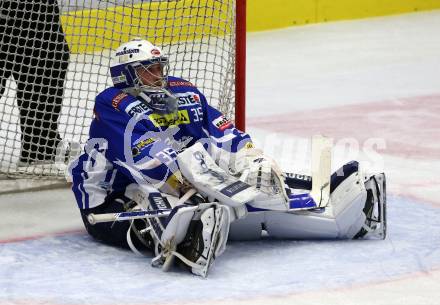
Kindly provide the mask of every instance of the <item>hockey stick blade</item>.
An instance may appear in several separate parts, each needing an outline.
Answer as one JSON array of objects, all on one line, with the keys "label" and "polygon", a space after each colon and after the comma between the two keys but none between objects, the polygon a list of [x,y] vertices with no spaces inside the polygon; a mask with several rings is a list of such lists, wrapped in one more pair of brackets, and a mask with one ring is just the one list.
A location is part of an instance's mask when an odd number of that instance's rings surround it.
[{"label": "hockey stick blade", "polygon": [[330,187],[331,165],[331,159],[332,139],[319,135],[317,135],[312,137],[312,189],[310,195],[314,200],[318,207],[325,207],[329,203],[330,197]]}]

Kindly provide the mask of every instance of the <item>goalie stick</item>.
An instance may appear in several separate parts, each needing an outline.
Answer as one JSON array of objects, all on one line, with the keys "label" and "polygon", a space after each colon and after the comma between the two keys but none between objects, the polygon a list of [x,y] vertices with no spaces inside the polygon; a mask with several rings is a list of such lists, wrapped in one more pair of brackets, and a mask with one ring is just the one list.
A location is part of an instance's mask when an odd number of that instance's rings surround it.
[{"label": "goalie stick", "polygon": [[[149,210],[142,208],[138,210],[126,212],[115,213],[93,214],[94,213],[89,214],[87,218],[89,223],[93,225],[97,223],[129,220],[140,219],[154,218],[161,217],[167,217],[173,209],[163,209]],[[175,204],[175,206],[181,205],[185,202],[197,192],[195,189],[191,189],[183,195]],[[135,195],[136,201],[138,204],[142,204],[146,200],[148,200],[144,192],[137,192]]]},{"label": "goalie stick", "polygon": [[90,213],[87,217],[88,222],[92,225],[99,223],[107,222],[124,221],[129,220],[142,219],[162,217],[167,217],[171,213],[171,209],[161,209],[159,210],[143,210],[126,212],[114,213],[110,213],[98,214]]},{"label": "goalie stick", "polygon": [[[125,221],[137,219],[142,219],[162,217],[166,217],[170,215],[172,209],[166,209],[148,210],[142,209],[142,210],[126,212],[115,213],[93,214],[94,213],[89,214],[87,218],[89,223],[92,225],[99,223],[106,222]],[[306,210],[319,208],[315,203],[308,193],[302,194],[294,194],[289,196],[289,205],[290,209],[285,212],[292,212],[302,210]],[[255,207],[249,204],[246,204],[247,212],[253,212],[268,211],[271,209],[266,209]]]},{"label": "goalie stick", "polygon": [[[203,169],[201,177],[207,178],[210,175],[223,182],[217,185],[215,195],[220,202],[226,201],[227,205],[234,207],[245,205],[248,212],[253,212],[275,210],[279,211],[292,212],[303,210],[312,210],[326,207],[330,200],[331,147],[332,147],[331,139],[323,136],[318,135],[312,138],[312,177],[308,176],[304,176],[308,181],[311,177],[312,183],[312,188],[310,192],[288,195],[288,201],[284,208],[256,206],[252,204],[252,200],[258,195],[250,186],[243,182],[228,175],[214,163],[207,153],[201,156],[201,152],[206,152],[201,145],[192,147],[179,156],[182,166],[183,173],[193,178],[189,180],[194,186],[195,178],[193,175],[194,170],[185,169],[187,164],[193,164],[191,158],[190,153],[195,151],[197,154],[192,153],[197,159],[196,164],[201,164]],[[108,222],[130,220],[135,219],[157,217],[167,217],[172,209],[154,210],[149,210],[144,209],[137,211],[102,214],[89,214],[88,220],[91,225],[100,222]],[[179,199],[175,205],[183,204],[190,197],[195,194],[196,190],[192,189]],[[208,179],[204,180],[198,180],[202,186],[200,190],[206,194]]]}]

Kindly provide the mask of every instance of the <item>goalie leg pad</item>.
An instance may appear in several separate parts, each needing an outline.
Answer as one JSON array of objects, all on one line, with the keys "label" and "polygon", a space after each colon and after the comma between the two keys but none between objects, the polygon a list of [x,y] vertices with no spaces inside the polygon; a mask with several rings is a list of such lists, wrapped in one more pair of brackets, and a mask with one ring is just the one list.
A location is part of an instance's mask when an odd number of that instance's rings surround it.
[{"label": "goalie leg pad", "polygon": [[185,241],[178,246],[178,252],[184,257],[179,257],[184,263],[191,267],[192,273],[203,277],[207,276],[208,270],[215,258],[223,253],[225,249],[229,230],[229,213],[226,207],[215,204],[202,212],[199,220],[193,220],[192,225],[186,236]]},{"label": "goalie leg pad", "polygon": [[257,240],[261,238],[262,232],[262,226],[264,222],[264,212],[251,212],[253,213],[248,213],[246,217],[233,221],[230,225],[229,240],[237,241],[252,240]]},{"label": "goalie leg pad", "polygon": [[269,235],[278,238],[305,239],[323,239],[352,238],[361,228],[365,220],[362,216],[362,210],[365,202],[366,192],[361,177],[356,171],[342,180],[332,193],[330,198],[330,202],[325,209],[297,211],[288,213],[272,212],[265,212],[265,225]]},{"label": "goalie leg pad", "polygon": [[386,235],[386,187],[384,174],[366,175],[361,171],[355,171],[349,176],[344,178],[331,194],[330,204],[323,210],[299,211],[292,213],[285,213],[272,211],[265,212],[265,225],[266,229],[271,236],[278,238],[309,239],[326,239],[331,238],[346,239],[368,237],[378,237],[384,239]]},{"label": "goalie leg pad", "polygon": [[301,240],[306,239],[308,240],[313,239],[336,239],[338,236],[338,228],[334,219],[323,217],[319,212],[313,213],[308,212],[306,213],[289,213],[283,212],[270,211],[264,212],[265,216],[265,228],[270,237],[281,239],[297,239]]},{"label": "goalie leg pad", "polygon": [[363,210],[366,220],[361,229],[353,238],[361,238],[367,236],[377,237],[383,239],[387,238],[386,237],[386,178],[384,173],[369,176],[365,176],[365,185],[367,192],[367,198]]},{"label": "goalie leg pad", "polygon": [[223,253],[225,249],[227,239],[229,231],[229,212],[227,207],[214,203],[205,203],[198,206],[179,206],[175,208],[168,218],[166,226],[162,233],[156,235],[162,236],[157,241],[158,245],[157,250],[157,256],[153,259],[152,264],[157,267],[161,266],[165,272],[173,265],[173,262],[176,257],[190,268],[194,274],[206,277],[209,269],[216,257]]},{"label": "goalie leg pad", "polygon": [[346,209],[342,210],[335,217],[331,211],[331,207],[327,207],[325,211],[321,210],[303,211],[292,213],[270,211],[264,212],[265,216],[265,226],[269,235],[276,238],[301,239],[341,239],[352,238],[360,229],[365,222],[365,217],[362,211],[364,204],[365,197],[361,195],[354,200],[350,202]]},{"label": "goalie leg pad", "polygon": [[172,264],[174,259],[172,252],[176,250],[177,244],[181,242],[185,236],[191,220],[194,216],[194,214],[198,208],[197,206],[186,206],[182,205],[174,208],[166,220],[163,220],[154,218],[148,219],[155,243],[155,253],[156,257],[152,259],[152,265],[156,267],[161,267],[166,272]]}]

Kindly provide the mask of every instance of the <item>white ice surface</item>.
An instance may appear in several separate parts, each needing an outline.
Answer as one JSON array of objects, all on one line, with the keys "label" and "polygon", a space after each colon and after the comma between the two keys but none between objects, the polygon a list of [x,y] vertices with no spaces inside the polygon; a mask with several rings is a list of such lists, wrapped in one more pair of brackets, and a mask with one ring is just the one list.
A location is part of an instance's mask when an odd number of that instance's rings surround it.
[{"label": "white ice surface", "polygon": [[[167,274],[150,267],[146,258],[137,257],[132,253],[97,244],[84,233],[73,196],[68,189],[0,196],[0,285],[0,304],[289,304],[440,304],[440,154],[434,145],[440,140],[437,126],[427,117],[421,117],[422,124],[411,126],[428,131],[420,150],[410,158],[398,152],[384,149],[372,166],[387,173],[389,185],[389,238],[384,241],[263,241],[230,243],[226,251],[215,263],[206,281],[176,269]],[[274,132],[268,124],[259,124],[261,118],[276,120],[277,116],[299,113],[298,117],[308,117],[318,109],[328,108],[331,113],[344,112],[348,106],[367,105],[379,108],[407,98],[416,99],[415,108],[419,96],[433,96],[440,102],[440,11],[306,26],[248,35],[248,117],[253,120],[248,129],[258,144],[271,153],[286,169],[307,172],[309,162],[307,140],[299,127]],[[379,130],[383,135],[382,141],[405,140],[406,134],[399,134],[409,123],[414,121],[413,113],[401,111],[396,114],[402,119],[385,126],[369,120],[361,130]],[[353,157],[353,152],[346,153],[339,138],[334,154],[334,168]],[[346,130],[362,145],[365,141],[351,124]],[[439,109],[430,104],[428,109],[435,119],[440,117]],[[373,161],[363,150],[354,155],[366,161]],[[321,115],[319,119],[328,122],[332,120]],[[432,153],[426,158],[424,154],[430,149]],[[295,151],[294,157],[290,157],[289,151]]]},{"label": "white ice surface", "polygon": [[[265,240],[254,242],[239,242],[229,243],[228,250],[216,262],[206,280],[193,276],[184,270],[175,269],[167,274],[148,265],[151,257],[137,257],[132,252],[112,248],[96,243],[87,235],[79,233],[6,244],[2,246],[0,278],[0,298],[15,301],[36,299],[45,301],[49,297],[54,301],[72,304],[87,302],[91,304],[112,303],[172,303],[176,302],[199,303],[203,300],[218,300],[259,298],[264,296],[313,291],[318,287],[332,289],[387,280],[391,281],[415,272],[428,272],[440,262],[440,222],[440,209],[429,208],[402,198],[390,198],[389,219],[391,226],[388,239],[384,241],[372,240],[342,241],[285,241]],[[414,223],[408,228],[408,222]]]},{"label": "white ice surface", "polygon": [[346,21],[289,28],[281,30],[248,34],[247,85],[247,116],[283,113],[284,108],[288,111],[321,108],[330,106],[387,100],[395,98],[440,93],[440,41],[439,37],[440,25],[439,11],[433,12],[351,21]]}]

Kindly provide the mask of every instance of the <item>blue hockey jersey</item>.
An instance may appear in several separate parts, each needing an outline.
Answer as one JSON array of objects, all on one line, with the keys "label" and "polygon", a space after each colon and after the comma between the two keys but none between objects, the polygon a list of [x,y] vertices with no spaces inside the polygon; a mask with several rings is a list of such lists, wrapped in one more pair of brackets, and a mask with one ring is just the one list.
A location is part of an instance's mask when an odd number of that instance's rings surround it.
[{"label": "blue hockey jersey", "polygon": [[138,98],[113,87],[106,89],[96,97],[94,111],[95,116],[90,126],[89,139],[82,154],[70,165],[69,169],[73,182],[72,189],[80,209],[86,209],[95,207],[103,203],[106,196],[113,192],[124,193],[126,186],[132,183],[148,183],[152,185],[162,185],[172,189],[178,184],[179,167],[176,157],[179,152],[199,141],[203,143],[206,149],[210,144],[233,153],[250,144],[251,140],[247,134],[237,130],[231,122],[217,110],[208,104],[206,98],[194,85],[187,81],[176,77],[169,77],[167,89],[178,99],[178,107],[177,116],[171,114],[163,115],[153,112],[144,101]]}]

